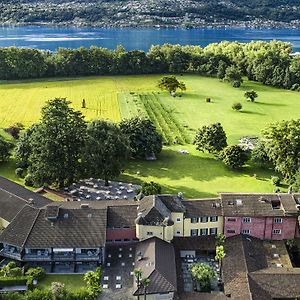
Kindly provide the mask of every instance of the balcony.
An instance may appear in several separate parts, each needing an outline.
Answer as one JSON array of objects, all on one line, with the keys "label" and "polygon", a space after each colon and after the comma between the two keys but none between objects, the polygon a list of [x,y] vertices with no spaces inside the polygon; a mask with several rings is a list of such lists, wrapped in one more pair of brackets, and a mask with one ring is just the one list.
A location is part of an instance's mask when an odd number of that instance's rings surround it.
[{"label": "balcony", "polygon": [[21,253],[19,252],[14,248],[5,248],[0,251],[0,256],[1,256],[17,260],[21,260]]},{"label": "balcony", "polygon": [[101,260],[99,254],[98,255],[94,254],[76,254],[76,261],[99,261]]}]

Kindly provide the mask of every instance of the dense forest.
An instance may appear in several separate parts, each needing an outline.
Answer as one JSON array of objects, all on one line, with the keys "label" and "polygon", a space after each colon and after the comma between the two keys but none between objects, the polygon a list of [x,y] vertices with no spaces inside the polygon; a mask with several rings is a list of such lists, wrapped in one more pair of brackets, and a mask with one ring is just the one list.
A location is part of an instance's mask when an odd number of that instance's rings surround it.
[{"label": "dense forest", "polygon": [[0,48],[0,78],[5,80],[65,76],[113,75],[126,74],[154,74],[171,73],[175,74],[192,73],[224,79],[225,75],[232,72],[233,79],[236,73],[267,85],[289,89],[300,90],[300,55],[292,55],[292,48],[289,43],[273,41],[271,42],[253,42],[249,43],[225,42],[211,44],[204,48],[197,46],[183,46],[166,44],[162,46],[152,46],[147,53],[139,50],[127,51],[121,46],[114,50],[96,47],[72,49],[59,48],[56,53],[45,51],[12,47],[8,48]]},{"label": "dense forest", "polygon": [[89,25],[98,26],[151,26],[198,27],[210,25],[219,26],[229,25],[234,26],[265,27],[284,27],[288,26],[295,27],[300,27],[300,3],[296,0],[255,0],[251,1],[241,0],[168,0],[96,0],[48,0],[5,0],[0,2],[0,23],[5,24],[51,24],[85,26]]}]

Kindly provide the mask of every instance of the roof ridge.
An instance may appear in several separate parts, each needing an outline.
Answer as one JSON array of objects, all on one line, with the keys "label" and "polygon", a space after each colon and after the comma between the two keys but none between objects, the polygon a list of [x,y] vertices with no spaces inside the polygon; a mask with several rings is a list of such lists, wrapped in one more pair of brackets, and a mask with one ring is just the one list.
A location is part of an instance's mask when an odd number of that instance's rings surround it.
[{"label": "roof ridge", "polygon": [[[11,195],[16,197],[25,202],[26,202],[26,204],[32,207],[32,205],[30,205],[31,203],[25,199],[7,190],[2,188],[1,186],[0,189],[1,190]],[[27,190],[31,192],[33,191]]]},{"label": "roof ridge", "polygon": [[244,237],[245,236],[241,235],[240,234],[242,241],[241,245],[242,244],[243,257],[245,258],[244,261],[245,266],[246,270],[246,275],[247,285],[251,299],[249,300],[252,300],[253,299],[251,290],[249,282],[249,280],[248,275],[249,277],[248,267],[246,259],[246,255],[244,245]]},{"label": "roof ridge", "polygon": [[[29,236],[34,226],[39,215],[41,211],[41,209],[37,209],[38,211],[38,212],[35,217],[33,222],[25,239],[22,245],[22,249],[24,247],[25,243],[26,243]],[[35,207],[34,209],[36,209]]]}]

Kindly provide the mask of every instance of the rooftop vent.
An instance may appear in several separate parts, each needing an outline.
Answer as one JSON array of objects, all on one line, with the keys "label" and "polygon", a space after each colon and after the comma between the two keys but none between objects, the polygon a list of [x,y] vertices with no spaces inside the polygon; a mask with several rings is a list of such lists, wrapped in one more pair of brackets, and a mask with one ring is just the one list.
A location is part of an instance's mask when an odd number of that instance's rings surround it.
[{"label": "rooftop vent", "polygon": [[229,206],[233,206],[234,205],[234,201],[232,200],[228,200],[228,204]]},{"label": "rooftop vent", "polygon": [[275,253],[273,254],[273,258],[277,258],[275,259],[279,258],[279,254]]},{"label": "rooftop vent", "polygon": [[243,204],[241,199],[236,199],[236,205],[241,206]]},{"label": "rooftop vent", "polygon": [[29,204],[33,204],[34,203],[34,199],[33,198],[29,198],[28,201]]},{"label": "rooftop vent", "polygon": [[143,255],[142,252],[138,252],[137,256],[137,260],[140,261],[143,259]]},{"label": "rooftop vent", "polygon": [[276,263],[276,267],[278,268],[282,268],[284,266],[282,264],[278,263]]},{"label": "rooftop vent", "polygon": [[276,245],[272,244],[271,247],[272,249],[276,249]]},{"label": "rooftop vent", "polygon": [[266,198],[262,196],[259,198],[259,202],[263,203],[267,203],[268,202],[267,198]]},{"label": "rooftop vent", "polygon": [[87,203],[83,203],[79,206],[83,209],[85,209],[89,208],[89,204]]},{"label": "rooftop vent", "polygon": [[219,208],[220,207],[220,203],[216,202],[212,204],[212,207]]},{"label": "rooftop vent", "polygon": [[88,218],[92,218],[92,214],[90,214],[92,213],[88,214]]},{"label": "rooftop vent", "polygon": [[69,216],[69,214],[67,213],[64,214],[64,219],[67,219]]}]

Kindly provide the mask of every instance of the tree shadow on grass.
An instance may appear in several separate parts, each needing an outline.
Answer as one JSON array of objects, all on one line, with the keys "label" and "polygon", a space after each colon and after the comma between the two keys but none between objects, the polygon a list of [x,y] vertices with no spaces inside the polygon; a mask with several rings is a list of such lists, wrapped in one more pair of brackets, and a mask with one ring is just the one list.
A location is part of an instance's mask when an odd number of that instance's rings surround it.
[{"label": "tree shadow on grass", "polygon": [[269,106],[276,106],[280,107],[283,106],[287,106],[286,104],[278,103],[271,103],[267,102],[255,101],[254,104]]},{"label": "tree shadow on grass", "polygon": [[125,169],[125,175],[135,179],[141,177],[140,182],[143,178],[148,177],[173,181],[182,179],[186,180],[201,181],[211,181],[219,177],[237,178],[247,176],[252,176],[256,173],[259,178],[267,178],[271,176],[269,171],[260,169],[253,166],[248,166],[239,170],[233,170],[225,166],[222,161],[208,154],[195,154],[183,155],[172,149],[164,149],[157,161],[132,160],[128,163]]},{"label": "tree shadow on grass", "polygon": [[266,115],[263,113],[252,111],[247,110],[243,110],[239,112],[245,114],[262,115]]}]

